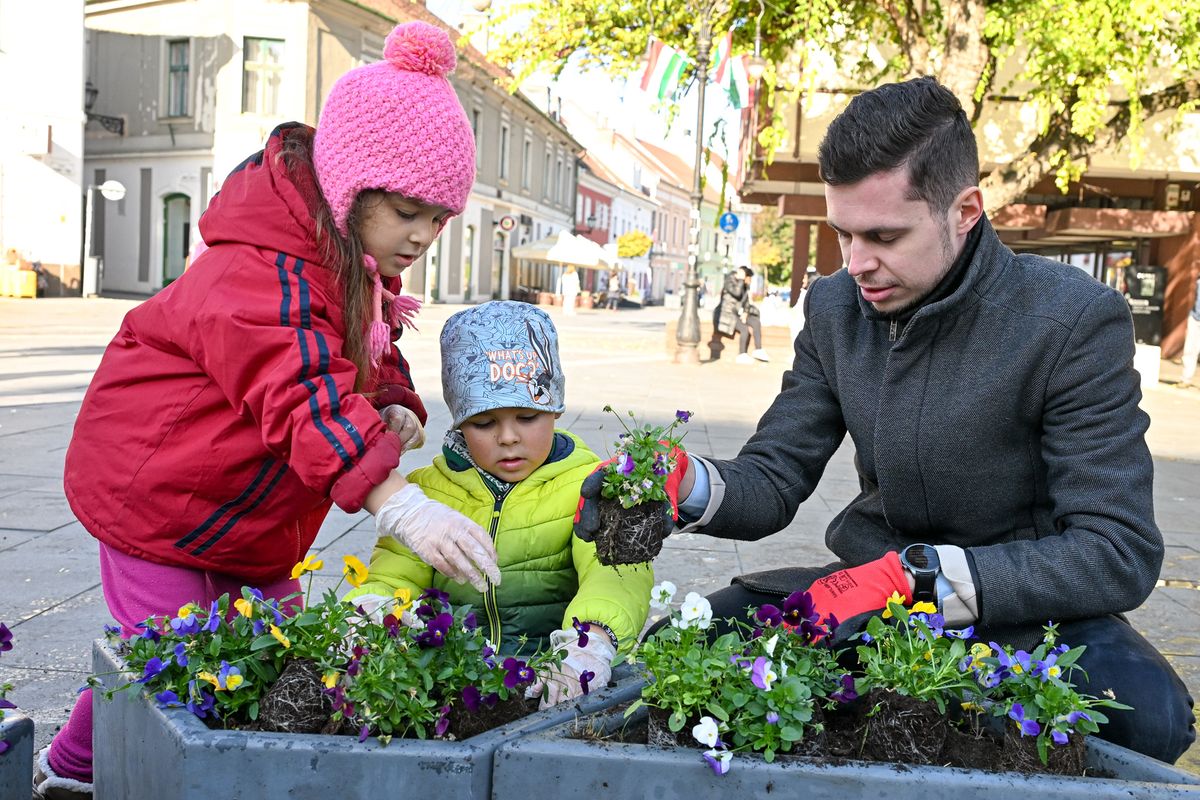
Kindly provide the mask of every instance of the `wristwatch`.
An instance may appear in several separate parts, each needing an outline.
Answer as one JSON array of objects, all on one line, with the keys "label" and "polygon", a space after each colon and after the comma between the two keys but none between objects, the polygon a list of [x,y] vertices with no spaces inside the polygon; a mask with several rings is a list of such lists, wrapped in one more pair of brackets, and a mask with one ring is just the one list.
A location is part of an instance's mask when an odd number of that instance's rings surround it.
[{"label": "wristwatch", "polygon": [[900,554],[900,562],[913,575],[915,582],[913,597],[914,602],[927,602],[935,605],[940,612],[941,608],[938,587],[938,579],[941,575],[940,559],[934,546],[918,543],[907,546]]}]

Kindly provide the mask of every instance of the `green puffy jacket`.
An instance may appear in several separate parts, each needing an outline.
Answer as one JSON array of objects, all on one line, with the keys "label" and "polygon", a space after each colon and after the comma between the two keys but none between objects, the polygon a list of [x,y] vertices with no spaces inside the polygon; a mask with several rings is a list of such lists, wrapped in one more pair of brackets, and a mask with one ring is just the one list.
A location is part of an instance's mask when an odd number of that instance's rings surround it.
[{"label": "green puffy jacket", "polygon": [[431,585],[449,594],[452,605],[472,604],[491,642],[498,642],[501,653],[517,653],[520,634],[529,637],[524,652],[548,645],[550,631],[571,627],[572,618],[604,624],[616,635],[621,653],[630,649],[640,634],[647,617],[653,570],[649,564],[623,568],[620,572],[597,562],[594,545],[580,540],[571,532],[582,480],[595,469],[598,458],[578,437],[558,430],[548,461],[498,499],[474,467],[452,453],[439,455],[431,466],[414,470],[406,479],[419,485],[428,497],[451,506],[489,531],[497,551],[503,581],[482,595],[469,585],[456,583],[433,571],[410,550],[389,536],[379,539],[370,560],[368,581],[347,596],[370,594],[389,596],[402,586],[416,595]]}]

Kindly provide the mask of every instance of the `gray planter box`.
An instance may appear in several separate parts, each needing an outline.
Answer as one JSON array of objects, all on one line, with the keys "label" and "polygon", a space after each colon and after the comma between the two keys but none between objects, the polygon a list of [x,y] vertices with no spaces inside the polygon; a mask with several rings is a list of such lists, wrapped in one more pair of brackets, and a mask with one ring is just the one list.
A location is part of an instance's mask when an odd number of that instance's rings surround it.
[{"label": "gray planter box", "polygon": [[[394,739],[386,748],[373,739],[360,744],[355,737],[212,730],[184,709],[159,709],[151,699],[131,688],[118,693],[108,702],[98,689],[94,694],[94,778],[96,800],[211,800],[215,798],[288,797],[309,798],[402,796],[418,798],[491,798],[493,753],[502,745],[522,735],[574,719],[579,714],[594,713],[638,695],[642,682],[622,667],[615,687],[593,692],[576,703],[565,703],[461,742]],[[93,670],[107,686],[117,687],[136,677],[123,672],[123,664],[102,639],[93,646]],[[519,796],[529,795],[528,784]]]},{"label": "gray planter box", "polygon": [[[796,756],[768,764],[753,755],[736,755],[727,774],[717,777],[702,759],[700,750],[663,748],[615,742],[596,742],[570,738],[578,730],[618,731],[625,721],[618,712],[568,722],[505,744],[496,755],[493,782],[495,799],[520,798],[529,792],[529,775],[537,775],[540,784],[554,786],[555,798],[655,797],[664,800],[728,800],[734,798],[886,798],[890,800],[1008,800],[1016,798],[1156,798],[1200,798],[1200,778],[1101,740],[1089,740],[1088,759],[1091,766],[1119,776],[1122,780],[1041,776],[936,767],[916,767],[843,760],[833,764]],[[644,708],[631,719],[645,718]]]},{"label": "gray planter box", "polygon": [[34,738],[34,725],[31,719],[14,710],[8,710],[0,724],[0,735],[10,746],[6,752],[0,755],[0,800],[28,800],[31,794]]}]

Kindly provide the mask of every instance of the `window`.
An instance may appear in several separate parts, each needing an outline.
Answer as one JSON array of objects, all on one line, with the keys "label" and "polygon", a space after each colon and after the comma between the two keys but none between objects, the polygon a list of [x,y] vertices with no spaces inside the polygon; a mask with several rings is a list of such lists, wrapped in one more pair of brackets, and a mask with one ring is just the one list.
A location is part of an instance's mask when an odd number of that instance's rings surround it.
[{"label": "window", "polygon": [[526,137],[523,142],[522,159],[522,189],[528,190],[531,186],[532,164],[532,140]]},{"label": "window", "polygon": [[242,112],[272,116],[278,114],[280,105],[279,98],[282,79],[283,66],[282,62],[284,45],[283,40],[246,37],[244,41],[243,54],[243,95]]},{"label": "window", "polygon": [[563,163],[561,158],[558,158],[555,163],[554,182],[554,198],[555,202],[560,201],[561,197],[562,177],[561,179],[562,173]]},{"label": "window", "polygon": [[189,39],[167,41],[167,60],[168,64],[166,102],[166,117],[182,117],[188,115],[189,54],[190,46]]},{"label": "window", "polygon": [[509,175],[509,148],[510,128],[508,124],[502,124],[500,128],[499,159],[499,178],[502,180],[507,180]]},{"label": "window", "polygon": [[550,192],[550,182],[552,159],[552,154],[548,149],[545,154],[544,161],[542,195],[543,199],[549,198]]},{"label": "window", "polygon": [[475,107],[471,113],[471,123],[474,139],[476,144],[475,157],[476,168],[478,169],[481,164],[481,150],[479,146],[479,140],[481,117],[481,110]]}]

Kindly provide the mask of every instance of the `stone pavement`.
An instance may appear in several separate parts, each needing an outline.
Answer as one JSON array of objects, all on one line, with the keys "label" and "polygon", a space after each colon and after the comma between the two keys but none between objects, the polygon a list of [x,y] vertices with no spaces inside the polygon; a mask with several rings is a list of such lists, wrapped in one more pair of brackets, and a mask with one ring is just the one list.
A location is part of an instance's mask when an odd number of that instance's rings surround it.
[{"label": "stone pavement", "polygon": [[[0,659],[0,681],[15,684],[9,697],[36,720],[38,748],[62,725],[90,666],[89,645],[109,619],[99,586],[95,543],[74,518],[64,498],[61,480],[64,455],[83,392],[123,314],[137,301],[109,299],[0,300],[0,617],[13,631],[15,648]],[[664,323],[677,317],[677,310],[583,311],[570,318],[553,308],[567,380],[567,411],[560,423],[583,437],[599,453],[608,452],[620,426],[601,410],[606,403],[652,422],[666,422],[677,408],[695,412],[685,440],[689,450],[719,457],[734,456],[776,393],[790,356],[786,350],[773,350],[770,364],[736,365],[731,358],[698,366],[675,365],[664,347]],[[1155,496],[1157,519],[1168,545],[1160,582],[1148,601],[1130,616],[1132,623],[1167,655],[1194,693],[1200,693],[1200,412],[1200,390],[1174,389],[1180,367],[1163,361],[1160,385],[1146,391],[1143,406],[1153,419],[1148,439],[1156,462]],[[789,564],[831,561],[822,533],[836,511],[858,492],[849,440],[829,464],[816,492],[785,531],[758,542],[727,542],[696,534],[670,537],[655,565],[658,578],[672,580],[683,591],[709,592],[726,585],[732,575]],[[440,395],[437,336],[443,322],[458,307],[438,305],[422,311],[419,332],[406,334],[403,347],[431,414],[428,427],[431,443],[404,458],[406,470],[429,463],[449,419]],[[373,522],[365,512],[350,516],[334,508],[324,525],[315,547],[330,557],[318,588],[336,584],[341,554],[367,559],[374,541]],[[1193,747],[1181,763],[1200,774],[1200,747]]]}]

